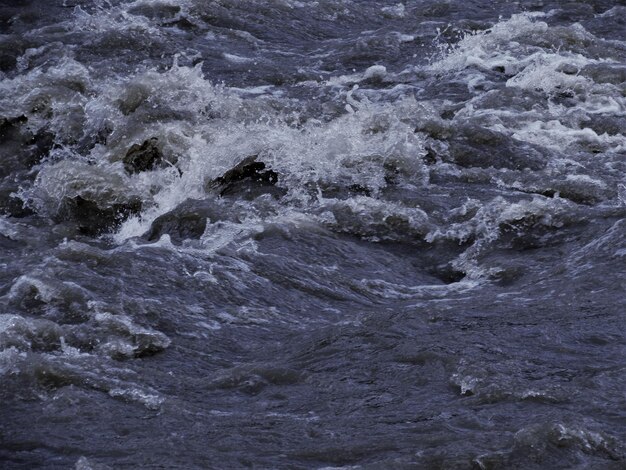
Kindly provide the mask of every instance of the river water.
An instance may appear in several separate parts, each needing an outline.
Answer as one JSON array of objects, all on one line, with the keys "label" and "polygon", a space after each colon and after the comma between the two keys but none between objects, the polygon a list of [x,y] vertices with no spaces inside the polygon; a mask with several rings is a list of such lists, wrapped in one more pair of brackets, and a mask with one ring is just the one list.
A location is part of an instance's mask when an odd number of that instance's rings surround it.
[{"label": "river water", "polygon": [[624,469],[626,461],[626,2],[618,1],[350,0],[110,0],[0,0],[0,467],[10,469],[227,468]]}]

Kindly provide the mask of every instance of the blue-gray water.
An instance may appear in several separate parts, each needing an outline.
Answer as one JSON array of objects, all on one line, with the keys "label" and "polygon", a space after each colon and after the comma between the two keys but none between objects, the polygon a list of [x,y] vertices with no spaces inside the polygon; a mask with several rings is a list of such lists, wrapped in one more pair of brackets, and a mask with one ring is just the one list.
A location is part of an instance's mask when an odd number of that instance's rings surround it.
[{"label": "blue-gray water", "polygon": [[0,467],[8,469],[198,468],[623,469],[626,463],[626,1],[442,1],[260,0],[0,1]]}]

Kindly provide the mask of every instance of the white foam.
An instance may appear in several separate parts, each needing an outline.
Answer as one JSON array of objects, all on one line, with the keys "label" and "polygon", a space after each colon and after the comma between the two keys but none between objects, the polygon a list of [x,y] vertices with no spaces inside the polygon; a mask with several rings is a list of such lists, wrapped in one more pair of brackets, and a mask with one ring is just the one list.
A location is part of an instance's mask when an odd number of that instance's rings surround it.
[{"label": "white foam", "polygon": [[[549,45],[559,41],[577,42],[584,44],[600,41],[579,24],[558,28],[539,20],[543,14],[523,13],[499,22],[488,30],[467,34],[459,43],[444,51],[442,56],[426,69],[437,74],[461,74],[474,96],[458,114],[457,118],[471,119],[480,117],[485,126],[512,136],[517,139],[558,151],[585,151],[619,153],[626,149],[626,136],[622,133],[615,135],[599,134],[584,125],[592,115],[626,116],[626,99],[618,86],[610,83],[597,83],[583,72],[587,66],[613,66],[611,59],[604,59],[562,49],[553,49]],[[497,95],[503,94],[505,101],[509,99],[506,93],[493,86],[493,70],[500,70],[507,78],[506,87],[544,95],[546,102],[538,101],[534,108],[525,112],[512,111],[498,107]],[[483,105],[483,99],[492,104],[489,108]],[[563,99],[570,100],[563,104],[558,103]]]},{"label": "white foam", "polygon": [[112,398],[119,398],[128,401],[141,403],[147,408],[151,410],[158,410],[165,401],[165,398],[157,393],[152,391],[148,391],[140,388],[132,387],[126,388],[113,388],[107,392]]},{"label": "white foam", "polygon": [[460,281],[449,284],[434,284],[408,285],[393,283],[379,279],[362,279],[358,281],[359,287],[377,296],[387,299],[405,300],[430,299],[441,299],[446,298],[453,294],[463,293],[471,290],[477,287],[480,283],[477,277],[471,279],[468,277]]},{"label": "white foam", "polygon": [[66,23],[66,27],[76,30],[83,31],[88,31],[93,34],[104,34],[118,31],[126,33],[129,31],[136,31],[144,34],[148,37],[155,38],[160,38],[162,34],[161,30],[156,26],[151,24],[149,19],[141,15],[133,15],[129,13],[125,7],[128,6],[123,4],[115,7],[110,6],[106,8],[98,6],[90,13],[85,10],[79,5],[74,8],[72,21]]},{"label": "white foam", "polygon": [[469,67],[476,67],[490,70],[496,66],[503,66],[508,74],[517,69],[518,61],[515,55],[515,50],[521,45],[516,41],[526,37],[544,34],[548,29],[547,23],[535,20],[546,15],[538,12],[513,15],[510,19],[499,22],[487,30],[466,34],[464,38],[451,48],[444,49],[442,58],[431,65],[430,69],[436,72],[450,72],[459,71]]},{"label": "white foam", "polygon": [[235,55],[236,54],[223,53],[224,58],[230,62],[237,64],[248,64],[253,63],[255,59],[252,58]]},{"label": "white foam", "polygon": [[520,71],[505,84],[510,87],[516,87],[529,90],[540,90],[551,95],[557,91],[569,90],[574,91],[583,91],[592,86],[592,80],[579,75],[561,72],[560,68],[565,65],[581,70],[584,66],[598,61],[587,58],[579,54],[572,54],[566,53],[556,54],[540,51],[523,58],[518,64]]},{"label": "white foam", "polygon": [[475,239],[471,246],[451,262],[454,268],[465,273],[467,281],[480,281],[499,274],[502,270],[497,266],[480,265],[477,260],[480,254],[489,248],[491,244],[499,239],[502,234],[502,227],[513,224],[523,224],[527,219],[534,225],[557,228],[562,227],[568,219],[573,204],[567,200],[556,198],[535,197],[531,200],[512,203],[499,196],[489,202],[480,206],[473,217],[466,221],[460,222],[437,228],[427,234],[425,239],[432,243],[442,239],[455,240],[462,244],[471,239]]},{"label": "white foam", "polygon": [[[165,132],[174,125],[180,127],[175,141],[166,141],[178,155],[182,176],[154,171],[132,177],[135,189],[140,191],[149,202],[140,216],[132,217],[121,226],[115,237],[118,242],[143,234],[156,217],[171,210],[188,198],[203,199],[207,182],[218,177],[248,155],[255,155],[280,174],[280,184],[289,190],[290,197],[311,202],[309,196],[302,192],[302,188],[314,184],[338,183],[368,187],[375,193],[386,185],[384,165],[389,158],[413,168],[419,178],[424,178],[427,173],[421,168],[420,157],[425,153],[421,138],[414,133],[411,125],[403,122],[407,115],[419,112],[413,99],[401,101],[391,105],[374,105],[363,96],[356,97],[357,87],[345,97],[356,112],[325,123],[311,120],[298,129],[287,124],[266,105],[262,98],[242,101],[228,89],[217,89],[202,77],[199,68],[189,69],[175,65],[172,70],[163,74],[148,72],[138,80],[165,106],[172,101],[189,113],[189,107],[198,109],[193,130],[181,128],[179,124],[162,124],[149,132],[143,131],[141,138]],[[111,151],[115,149],[116,135],[120,143],[128,141],[117,130],[113,133]],[[127,118],[120,115],[119,128]],[[247,114],[257,117],[252,121],[245,118]]]},{"label": "white foam", "polygon": [[626,138],[622,135],[618,135],[612,136],[605,133],[600,135],[590,128],[576,129],[566,126],[558,120],[555,119],[546,121],[532,121],[526,123],[522,122],[518,129],[514,132],[512,136],[520,140],[537,144],[553,150],[564,150],[575,145],[595,145],[600,149],[610,149],[614,152],[620,152],[626,143]]},{"label": "white foam", "polygon": [[365,79],[384,79],[387,74],[387,70],[385,66],[379,65],[375,65],[370,67],[364,72],[363,77]]}]

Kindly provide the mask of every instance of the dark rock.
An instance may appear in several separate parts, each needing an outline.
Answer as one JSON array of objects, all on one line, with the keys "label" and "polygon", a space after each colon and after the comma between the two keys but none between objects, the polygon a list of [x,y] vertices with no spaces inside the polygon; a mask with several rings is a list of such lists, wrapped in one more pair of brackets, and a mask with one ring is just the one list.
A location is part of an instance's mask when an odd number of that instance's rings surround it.
[{"label": "dark rock", "polygon": [[526,168],[533,170],[538,170],[544,168],[548,159],[540,149],[533,145],[516,140],[506,135],[480,126],[468,125],[460,127],[459,134],[450,139],[450,153],[449,157],[453,163],[463,167],[496,168],[506,168],[518,170]]},{"label": "dark rock", "polygon": [[40,162],[43,157],[47,155],[54,145],[54,135],[44,128],[40,129],[34,133],[24,125],[29,121],[25,115],[11,118],[0,118],[0,158],[4,164],[0,168],[0,176],[4,176],[19,170],[29,169]]},{"label": "dark rock", "polygon": [[168,162],[164,157],[158,146],[158,139],[153,137],[143,142],[141,145],[137,144],[132,145],[123,159],[124,167],[128,174],[133,174],[151,170],[157,167],[167,166]]},{"label": "dark rock", "polygon": [[28,120],[26,116],[22,115],[12,118],[0,118],[0,142],[3,142],[12,135],[16,128],[18,128],[20,124],[26,123]]},{"label": "dark rock", "polygon": [[7,215],[12,217],[21,218],[29,216],[34,214],[33,210],[23,204],[25,203],[19,198],[14,195],[19,191],[19,185],[13,181],[0,181],[0,214]]},{"label": "dark rock", "polygon": [[33,167],[40,163],[43,157],[47,155],[54,144],[54,135],[45,129],[41,129],[33,133],[27,126],[28,118],[23,115],[19,116],[0,118],[0,160],[2,164],[0,168],[0,213],[16,217],[30,216],[33,212],[23,206],[23,201],[13,196],[23,186],[36,177],[36,172],[32,171]]},{"label": "dark rock", "polygon": [[426,155],[423,156],[422,159],[426,165],[431,166],[437,163],[438,159],[437,156],[437,152],[429,146],[427,147],[426,148]]},{"label": "dark rock", "polygon": [[141,15],[151,19],[170,19],[175,17],[181,11],[181,7],[177,5],[170,5],[157,3],[153,4],[141,4],[130,9],[129,12],[134,15]]},{"label": "dark rock", "polygon": [[[436,17],[447,17],[450,13],[454,6],[447,2],[434,2],[430,4],[422,9],[422,15],[427,18]],[[447,28],[444,32],[448,32]]]},{"label": "dark rock", "polygon": [[619,85],[626,82],[626,67],[622,66],[617,66],[610,64],[598,63],[600,64],[590,64],[584,67],[581,72],[581,75],[590,78],[597,83],[608,83],[616,85]]},{"label": "dark rock", "polygon": [[581,127],[583,128],[587,127],[590,128],[599,135],[606,133],[609,135],[620,135],[624,133],[626,129],[626,118],[624,117],[599,114],[597,115],[590,115],[587,120],[582,123]]},{"label": "dark rock", "polygon": [[436,277],[442,281],[446,284],[451,284],[460,281],[466,277],[466,273],[458,270],[453,267],[450,263],[443,264],[437,265],[429,269],[429,273]]},{"label": "dark rock", "polygon": [[565,64],[560,65],[556,70],[560,72],[569,75],[577,75],[580,71],[579,67],[576,66],[572,64],[565,63]]},{"label": "dark rock", "polygon": [[305,374],[299,371],[287,368],[268,366],[260,364],[256,365],[248,365],[237,367],[226,371],[219,376],[210,381],[207,386],[210,390],[221,389],[235,389],[240,391],[249,395],[257,395],[265,388],[272,385],[295,385],[301,382],[305,379]]},{"label": "dark rock", "polygon": [[24,241],[20,240],[15,240],[7,236],[0,234],[0,250],[14,250],[22,248],[28,244]]},{"label": "dark rock", "polygon": [[[323,182],[319,181],[314,184],[309,184],[305,185],[306,188],[312,195],[320,192],[324,198],[343,200],[356,196],[365,196],[370,197],[372,193],[371,189],[360,184],[354,184],[346,185],[339,182]],[[386,180],[390,185],[395,184],[395,179],[391,176]]]},{"label": "dark rock", "polygon": [[79,232],[85,235],[94,236],[114,229],[122,222],[130,216],[139,213],[142,207],[141,199],[137,198],[131,198],[127,203],[116,203],[110,206],[105,207],[101,207],[94,201],[86,199],[80,196],[74,196],[76,197],[64,199],[61,208],[54,218],[56,222],[67,221],[75,222]]},{"label": "dark rock", "polygon": [[131,83],[125,89],[117,101],[120,111],[125,115],[129,115],[137,111],[140,107],[150,97],[150,90],[145,84]]},{"label": "dark rock", "polygon": [[177,241],[188,239],[199,239],[205,231],[207,223],[219,219],[219,214],[216,208],[211,206],[207,201],[190,199],[181,204],[173,210],[161,216],[154,220],[148,232],[142,236],[150,241],[157,240],[164,234],[169,234],[173,241]]},{"label": "dark rock", "polygon": [[216,179],[219,184],[228,184],[248,178],[254,181],[271,184],[275,184],[278,180],[277,175],[273,170],[265,170],[266,166],[264,162],[257,161],[257,155],[247,157],[241,162],[231,169],[226,172],[223,176]]},{"label": "dark rock", "polygon": [[221,176],[210,182],[209,187],[218,190],[220,196],[239,195],[251,200],[262,194],[271,194],[276,197],[280,197],[284,195],[286,191],[276,186],[279,178],[277,173],[270,169],[266,169],[266,163],[257,160],[258,155],[253,155],[247,157],[234,167]]},{"label": "dark rock", "polygon": [[[441,119],[435,119],[431,118],[429,119],[425,119],[419,122],[415,128],[415,132],[422,132],[435,139],[445,139],[451,137],[454,128],[449,123]],[[452,119],[454,113],[447,115],[447,117],[442,119]]]},{"label": "dark rock", "polygon": [[171,211],[159,217],[153,221],[150,228],[142,237],[150,241],[157,240],[164,234],[169,234],[173,242],[179,242],[186,239],[199,239],[203,234],[207,225],[224,221],[239,223],[241,219],[245,217],[246,211],[217,197],[210,197],[201,200],[195,199],[188,199]]},{"label": "dark rock", "polygon": [[[186,31],[193,30],[199,27],[193,23],[183,16],[175,21],[169,22],[162,24],[165,26],[175,26],[180,29]],[[200,62],[200,60],[196,59],[194,65]]]},{"label": "dark rock", "polygon": [[371,190],[368,188],[362,185],[358,184],[354,184],[350,186],[349,186],[348,190],[353,194],[359,195],[363,195],[368,197],[371,196]]}]

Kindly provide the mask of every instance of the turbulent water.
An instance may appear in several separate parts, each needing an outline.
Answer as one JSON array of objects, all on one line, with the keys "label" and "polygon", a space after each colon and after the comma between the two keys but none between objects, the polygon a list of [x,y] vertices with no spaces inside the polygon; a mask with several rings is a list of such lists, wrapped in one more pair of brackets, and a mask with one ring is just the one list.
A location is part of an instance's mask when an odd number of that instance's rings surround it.
[{"label": "turbulent water", "polygon": [[562,1],[409,0],[405,1],[297,0],[0,0],[0,467],[10,469],[225,468],[624,469],[626,462],[626,6],[624,0]]}]

